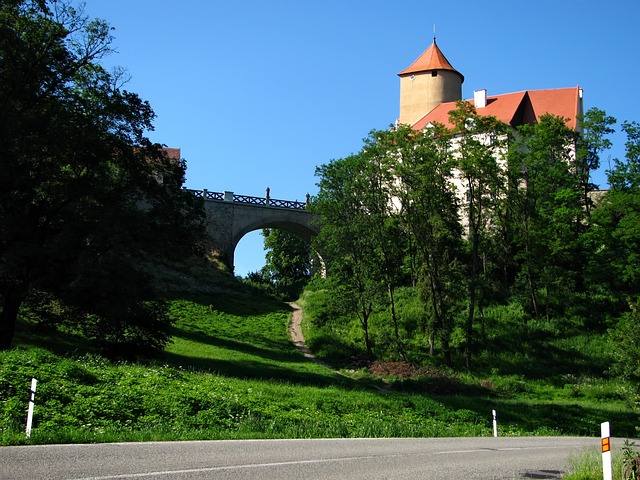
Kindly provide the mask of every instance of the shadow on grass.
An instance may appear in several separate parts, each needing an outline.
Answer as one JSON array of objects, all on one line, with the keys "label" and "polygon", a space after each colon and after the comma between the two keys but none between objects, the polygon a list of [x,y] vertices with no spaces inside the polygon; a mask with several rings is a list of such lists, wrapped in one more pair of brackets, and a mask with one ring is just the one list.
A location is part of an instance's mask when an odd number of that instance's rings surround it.
[{"label": "shadow on grass", "polygon": [[609,358],[594,358],[593,354],[582,352],[575,348],[562,348],[551,344],[552,337],[536,337],[524,332],[520,333],[515,332],[492,339],[491,349],[479,358],[476,365],[476,373],[488,374],[496,366],[502,375],[520,375],[528,379],[536,380],[547,379],[554,376],[570,374],[575,376],[590,375],[602,376],[609,366]]},{"label": "shadow on grass", "polygon": [[[192,331],[176,328],[174,333],[174,337],[181,338],[201,345],[205,345],[217,348],[235,351],[269,360],[281,362],[301,363],[305,360],[295,349],[291,342],[284,341],[280,342],[261,338],[259,340],[251,339],[251,344],[225,338],[217,337],[200,332]],[[257,346],[258,341],[263,346]]]},{"label": "shadow on grass", "polygon": [[242,379],[255,379],[288,382],[301,385],[326,386],[335,386],[346,385],[346,380],[328,371],[324,374],[317,373],[310,370],[299,369],[276,365],[268,360],[235,360],[191,357],[165,351],[164,358],[170,365],[192,368],[197,371],[205,371],[221,376]]},{"label": "shadow on grass", "polygon": [[169,300],[183,300],[210,307],[220,312],[237,316],[246,316],[261,315],[278,312],[289,307],[279,300],[272,298],[257,290],[238,283],[238,291],[214,291],[205,293],[191,292],[169,293],[166,298]]},{"label": "shadow on grass", "polygon": [[303,357],[287,339],[280,341],[270,340],[266,338],[250,339],[251,344],[231,339],[213,336],[203,332],[175,328],[174,336],[194,343],[232,352],[247,357],[236,360],[229,359],[229,353],[223,353],[225,358],[215,358],[211,356],[193,356],[183,353],[165,351],[162,356],[163,360],[174,366],[190,368],[199,371],[211,372],[222,376],[246,379],[248,378],[276,380],[308,385],[324,386],[337,385],[347,385],[347,380],[327,369],[325,374],[316,372],[319,367]]},{"label": "shadow on grass", "polygon": [[79,355],[99,353],[99,349],[87,339],[79,335],[63,332],[51,327],[43,326],[21,319],[17,321],[16,332],[13,342],[13,347],[24,346],[39,348],[43,348],[60,355],[69,354]]}]

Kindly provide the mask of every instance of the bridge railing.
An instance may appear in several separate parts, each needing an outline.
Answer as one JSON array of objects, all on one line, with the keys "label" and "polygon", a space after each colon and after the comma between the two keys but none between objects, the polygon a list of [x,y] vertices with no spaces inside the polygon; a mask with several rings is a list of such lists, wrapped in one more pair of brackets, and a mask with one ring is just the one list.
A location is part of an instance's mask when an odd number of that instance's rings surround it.
[{"label": "bridge railing", "polygon": [[204,198],[206,200],[213,200],[224,201],[224,194],[220,192],[211,192],[205,189],[203,190],[185,189],[190,193],[196,197],[200,198]]},{"label": "bridge railing", "polygon": [[189,189],[185,189],[195,196],[207,200],[240,203],[289,209],[302,210],[306,208],[309,202],[303,202],[275,199],[268,197],[258,197],[234,194],[233,192],[211,192],[205,189],[201,190]]}]

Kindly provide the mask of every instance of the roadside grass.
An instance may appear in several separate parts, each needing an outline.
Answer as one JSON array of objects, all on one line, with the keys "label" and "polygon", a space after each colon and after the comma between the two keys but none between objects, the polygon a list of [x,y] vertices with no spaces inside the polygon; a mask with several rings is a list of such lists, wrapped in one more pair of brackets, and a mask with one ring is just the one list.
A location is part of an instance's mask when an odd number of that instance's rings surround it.
[{"label": "roadside grass", "polygon": [[[286,332],[292,308],[247,288],[226,288],[208,292],[191,290],[171,296],[171,314],[176,318],[173,341],[160,358],[142,363],[110,362],[94,352],[80,338],[40,329],[22,320],[15,349],[0,353],[0,445],[88,442],[271,438],[492,436],[491,409],[498,410],[500,435],[576,435],[597,436],[600,422],[609,420],[617,436],[636,435],[637,414],[611,379],[589,375],[587,365],[574,373],[565,373],[566,364],[552,371],[549,379],[535,366],[518,373],[518,362],[510,363],[496,351],[483,360],[481,374],[467,374],[437,366],[409,378],[392,374],[374,374],[363,367],[341,369],[342,375],[305,359],[293,346]],[[38,378],[34,423],[31,438],[27,439],[24,432],[30,378]],[[520,362],[535,360],[524,354]],[[561,350],[553,354],[562,359]]]},{"label": "roadside grass", "polygon": [[[602,480],[603,476],[603,468],[600,450],[595,449],[584,451],[570,458],[570,465],[568,473],[562,478],[569,480]],[[613,455],[616,465],[615,472],[621,471],[621,461],[618,455]],[[622,479],[622,474],[613,477],[617,479]]]},{"label": "roadside grass", "polygon": [[[566,480],[602,480],[603,476],[603,470],[602,455],[599,447],[594,449],[584,451],[570,458],[570,466],[567,474],[562,477]],[[624,456],[623,449],[612,448],[612,480],[630,480],[637,477],[624,476]]]}]

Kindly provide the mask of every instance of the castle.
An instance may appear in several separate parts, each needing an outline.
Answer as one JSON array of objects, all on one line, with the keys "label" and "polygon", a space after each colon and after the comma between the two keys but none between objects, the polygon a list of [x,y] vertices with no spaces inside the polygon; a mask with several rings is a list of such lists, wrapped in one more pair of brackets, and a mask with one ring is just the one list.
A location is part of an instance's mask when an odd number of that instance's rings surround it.
[{"label": "castle", "polygon": [[[451,65],[438,46],[434,36],[434,41],[410,66],[399,73],[400,81],[400,113],[398,123],[411,125],[415,130],[421,130],[435,121],[450,127],[448,113],[456,108],[455,102],[462,99],[462,85],[465,77]],[[489,96],[486,89],[475,90],[473,99],[468,101],[474,105],[479,116],[493,116],[515,128],[520,125],[534,123],[543,115],[548,113],[565,119],[567,126],[575,130],[579,129],[578,118],[583,113],[582,88],[577,87],[542,90],[533,90]]]}]

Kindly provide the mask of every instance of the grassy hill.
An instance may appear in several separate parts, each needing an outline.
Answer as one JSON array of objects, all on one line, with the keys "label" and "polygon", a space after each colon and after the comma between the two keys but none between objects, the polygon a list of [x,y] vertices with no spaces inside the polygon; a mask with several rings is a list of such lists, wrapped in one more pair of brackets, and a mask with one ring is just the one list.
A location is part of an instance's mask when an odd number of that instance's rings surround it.
[{"label": "grassy hill", "polygon": [[[638,417],[632,405],[625,400],[624,387],[602,376],[571,376],[572,365],[556,365],[557,372],[567,368],[563,382],[519,375],[507,368],[474,376],[438,367],[417,369],[405,364],[379,362],[374,365],[345,369],[340,374],[303,358],[290,341],[287,330],[292,308],[225,276],[207,278],[210,273],[194,269],[163,275],[175,322],[172,342],[160,358],[143,362],[111,362],[96,354],[81,338],[42,329],[22,318],[14,349],[0,353],[0,444],[130,441],[147,440],[415,436],[488,436],[492,434],[491,410],[498,410],[500,435],[598,435],[601,421],[611,421],[615,436],[635,437]],[[38,378],[34,426],[30,440],[25,438],[24,430],[30,378]],[[529,357],[528,362],[549,361],[550,352],[539,352],[539,358]]]}]

